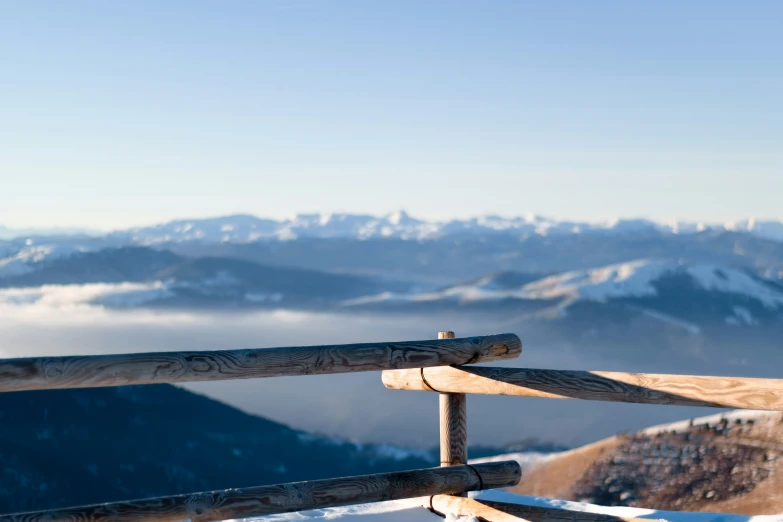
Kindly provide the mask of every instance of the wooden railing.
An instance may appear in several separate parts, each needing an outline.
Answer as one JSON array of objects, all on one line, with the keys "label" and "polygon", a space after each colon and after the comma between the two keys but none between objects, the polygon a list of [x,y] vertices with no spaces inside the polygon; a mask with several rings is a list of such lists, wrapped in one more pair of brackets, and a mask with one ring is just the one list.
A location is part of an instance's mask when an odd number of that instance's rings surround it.
[{"label": "wooden railing", "polygon": [[783,380],[750,378],[611,372],[482,367],[446,367],[409,370],[383,371],[383,384],[389,389],[439,392],[447,394],[483,394],[562,399],[575,399],[646,404],[701,406],[724,408],[745,408],[759,410],[783,410]]},{"label": "wooden railing", "polygon": [[440,396],[440,430],[441,468],[437,468],[246,488],[0,516],[0,522],[66,521],[180,521],[205,522],[382,501],[422,497],[422,505],[434,511],[476,516],[490,522],[578,520],[586,522],[618,522],[616,517],[467,499],[465,492],[507,487],[520,483],[521,466],[513,461],[469,465],[467,451],[467,416],[465,394],[483,394],[661,404],[783,410],[783,380],[718,377],[480,367],[464,365],[516,358],[523,348],[517,335],[505,334],[457,339],[453,332],[439,332],[439,340],[426,341],[214,351],[143,353],[114,355],[23,358],[0,360],[0,392],[202,381],[370,371],[383,371],[382,382],[389,389],[438,392]]},{"label": "wooden railing", "polygon": [[376,343],[234,350],[143,353],[112,355],[22,358],[0,360],[0,392],[68,388],[100,387],[142,384],[173,383],[356,372],[469,364],[514,358],[521,353],[521,342],[514,333],[489,336],[442,340],[392,343]]}]

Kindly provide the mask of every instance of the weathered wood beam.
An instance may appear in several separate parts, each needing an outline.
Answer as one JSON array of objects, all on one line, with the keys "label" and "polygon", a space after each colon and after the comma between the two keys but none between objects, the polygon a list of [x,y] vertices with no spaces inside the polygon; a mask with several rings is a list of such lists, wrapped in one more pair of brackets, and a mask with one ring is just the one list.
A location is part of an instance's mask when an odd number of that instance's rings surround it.
[{"label": "weathered wood beam", "polygon": [[641,519],[559,509],[483,500],[463,498],[446,495],[437,495],[422,504],[427,507],[439,513],[448,513],[461,517],[474,517],[487,522],[518,522],[522,521],[533,522],[651,522],[651,519]]},{"label": "weathered wood beam", "polygon": [[419,497],[512,486],[519,482],[522,470],[517,462],[509,461],[468,466],[457,466],[303,482],[201,493],[30,513],[0,515],[0,522],[38,522],[58,520],[73,522],[180,522],[188,519],[192,522],[202,522],[261,516],[314,509]]},{"label": "weathered wood beam", "polygon": [[467,427],[466,394],[441,393],[439,397],[440,419],[440,453],[441,465],[445,466],[463,464],[467,464]]},{"label": "weathered wood beam", "polygon": [[384,371],[382,377],[386,388],[402,390],[433,391],[449,393],[485,394],[564,399],[573,399],[667,405],[704,406],[726,408],[744,408],[762,410],[783,410],[783,380],[776,379],[611,372],[481,367],[444,367],[415,370]]},{"label": "weathered wood beam", "polygon": [[187,382],[368,371],[466,364],[513,358],[521,354],[521,342],[515,334],[500,334],[489,336],[423,341],[356,344],[214,351],[194,351],[85,356],[37,357],[0,360],[0,392],[65,388],[77,388],[143,384]]}]

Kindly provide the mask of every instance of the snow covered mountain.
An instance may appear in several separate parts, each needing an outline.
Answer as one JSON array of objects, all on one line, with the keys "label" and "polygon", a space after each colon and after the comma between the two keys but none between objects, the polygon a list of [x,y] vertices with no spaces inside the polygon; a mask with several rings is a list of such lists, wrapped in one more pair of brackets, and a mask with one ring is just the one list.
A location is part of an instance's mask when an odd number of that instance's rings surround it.
[{"label": "snow covered mountain", "polygon": [[[208,218],[185,219],[149,226],[116,231],[103,235],[107,240],[144,245],[197,241],[208,243],[246,243],[261,240],[294,240],[300,238],[397,238],[409,240],[420,240],[457,235],[468,235],[506,233],[547,237],[567,235],[594,234],[626,235],[655,233],[666,234],[692,234],[709,230],[738,232],[776,241],[783,241],[783,222],[751,219],[724,223],[708,223],[679,221],[660,223],[644,219],[622,219],[606,222],[586,222],[559,220],[533,215],[516,217],[486,216],[446,221],[430,221],[414,218],[402,210],[383,216],[344,214],[301,214],[289,219],[281,220],[267,219],[245,214]],[[82,230],[13,230],[0,227],[0,239],[76,234],[86,232]],[[89,233],[94,236],[101,235],[94,232]]]},{"label": "snow covered mountain", "polygon": [[383,217],[342,214],[320,215],[302,215],[289,220],[278,221],[245,215],[179,221],[96,236],[39,236],[0,241],[0,277],[32,271],[42,262],[74,253],[132,246],[149,246],[170,251],[185,257],[229,257],[264,264],[347,274],[380,276],[443,286],[501,271],[549,274],[628,262],[637,259],[683,259],[692,263],[742,267],[772,278],[783,279],[783,224],[749,221],[710,227],[698,224],[678,223],[664,225],[645,220],[627,220],[601,224],[564,222],[533,216],[514,218],[486,217],[446,222],[428,222],[399,212]]},{"label": "snow covered mountain", "polygon": [[657,223],[642,219],[625,219],[602,223],[560,221],[535,215],[507,218],[492,215],[468,219],[458,219],[442,222],[422,220],[412,217],[402,210],[382,217],[366,215],[338,214],[302,214],[288,220],[261,219],[250,215],[239,215],[206,219],[183,220],[115,233],[120,236],[126,235],[139,244],[153,244],[197,240],[207,242],[250,242],[262,239],[290,240],[307,237],[364,239],[381,237],[420,240],[453,235],[500,233],[547,236],[583,234],[610,234],[623,235],[656,232],[666,234],[689,234],[709,230],[737,231],[777,241],[783,241],[783,226],[782,222],[749,220],[713,225],[690,222]]},{"label": "snow covered mountain", "polygon": [[522,287],[522,297],[537,299],[562,299],[567,305],[580,300],[605,302],[611,299],[627,299],[657,297],[667,290],[661,287],[668,279],[683,278],[683,283],[694,290],[732,295],[760,303],[767,309],[783,308],[783,287],[774,282],[765,280],[740,270],[710,265],[692,265],[660,260],[639,260],[633,262],[613,265],[596,269],[573,271],[545,278]]},{"label": "snow covered mountain", "polygon": [[559,311],[558,317],[566,317],[574,307],[584,311],[584,304],[592,304],[591,310],[596,310],[596,305],[621,305],[657,319],[677,323],[695,332],[699,330],[692,322],[717,321],[734,326],[752,326],[764,321],[780,322],[783,318],[783,286],[779,282],[762,278],[745,270],[705,264],[691,264],[673,261],[647,259],[590,269],[571,271],[536,279],[530,274],[500,273],[430,292],[400,293],[387,292],[345,301],[343,305],[350,308],[393,308],[402,309],[414,307],[460,308],[496,310],[498,306],[508,309],[524,309],[531,311],[554,309]]},{"label": "snow covered mountain", "polygon": [[[732,326],[753,326],[783,322],[783,283],[777,273],[768,279],[747,266],[734,267],[723,263],[690,262],[651,258],[549,274],[504,270],[456,284],[439,285],[436,278],[405,279],[359,270],[320,270],[256,260],[239,249],[236,256],[189,256],[155,248],[134,246],[86,251],[72,245],[26,245],[0,258],[0,303],[50,303],[99,304],[112,307],[160,306],[169,307],[276,307],[348,311],[385,309],[404,312],[469,310],[502,314],[538,314],[539,318],[590,317],[594,319],[640,314],[697,332],[700,324],[720,322]],[[468,264],[478,258],[471,253],[487,249],[488,242],[456,244],[453,251],[427,261],[435,275],[450,263]],[[413,258],[425,259],[416,242],[401,242],[414,248],[409,251],[372,244],[380,261]],[[319,250],[299,251],[296,258],[322,260],[328,257]],[[350,258],[353,246],[337,245],[339,252]],[[519,254],[530,256],[530,248],[526,245]],[[499,256],[489,247],[490,259]],[[564,248],[557,241],[556,251]]]},{"label": "snow covered mountain", "polygon": [[660,286],[663,281],[677,277],[686,278],[689,286],[696,290],[729,294],[757,301],[770,310],[783,307],[783,286],[774,281],[766,280],[742,270],[708,265],[693,265],[670,261],[647,259],[592,269],[571,271],[542,278],[529,274],[506,272],[490,275],[469,283],[456,285],[434,292],[407,294],[386,294],[365,297],[346,304],[356,304],[389,300],[417,302],[443,300],[453,300],[461,303],[512,299],[529,300],[559,300],[563,308],[579,301],[606,302],[613,299],[625,299],[655,297],[661,294]]}]

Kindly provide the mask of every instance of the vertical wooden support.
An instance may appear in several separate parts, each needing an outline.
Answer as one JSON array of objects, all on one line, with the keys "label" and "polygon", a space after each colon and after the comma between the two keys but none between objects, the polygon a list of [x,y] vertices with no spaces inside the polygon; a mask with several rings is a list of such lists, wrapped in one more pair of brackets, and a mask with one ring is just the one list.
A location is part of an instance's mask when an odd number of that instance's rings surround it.
[{"label": "vertical wooden support", "polygon": [[[440,393],[439,397],[440,417],[440,454],[441,466],[450,466],[467,464],[467,433],[466,394]],[[443,331],[438,334],[438,339],[455,339],[455,333],[450,331]]]}]

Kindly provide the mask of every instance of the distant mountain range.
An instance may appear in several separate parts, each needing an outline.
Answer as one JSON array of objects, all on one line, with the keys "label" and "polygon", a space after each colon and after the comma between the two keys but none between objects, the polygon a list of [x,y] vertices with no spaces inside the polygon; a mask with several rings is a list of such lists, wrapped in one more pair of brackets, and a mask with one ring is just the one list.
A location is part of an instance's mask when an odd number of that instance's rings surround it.
[{"label": "distant mountain range", "polygon": [[[296,240],[267,235],[248,242],[251,233],[279,230],[277,222],[246,216],[181,222],[103,236],[53,236],[0,241],[0,304],[60,306],[86,304],[116,308],[293,309],[339,313],[491,314],[540,344],[559,343],[563,346],[584,346],[587,354],[616,357],[619,353],[655,364],[667,349],[692,354],[697,372],[721,358],[727,364],[744,364],[777,356],[778,340],[783,333],[783,243],[743,232],[715,228],[683,234],[641,221],[584,233],[521,232],[522,228],[476,225],[472,231],[426,238],[376,237],[356,230],[380,230],[384,227],[424,226],[420,222],[401,213],[384,219],[355,216],[297,218]],[[333,237],[309,237],[298,233],[309,229],[332,232]],[[341,237],[347,227],[361,237]],[[541,224],[536,217],[518,221]],[[646,347],[627,350],[630,343]]]},{"label": "distant mountain range", "polygon": [[[747,267],[658,259],[644,259],[598,267],[549,273],[501,271],[446,285],[418,274],[410,280],[362,271],[347,273],[265,264],[236,257],[191,257],[165,250],[135,246],[86,251],[20,251],[0,261],[0,306],[66,307],[87,305],[126,309],[132,308],[234,310],[289,309],[346,314],[450,315],[466,314],[475,319],[483,315],[509,325],[508,330],[524,332],[533,345],[575,347],[591,356],[665,367],[671,353],[679,353],[680,372],[733,372],[730,366],[755,364],[754,374],[763,375],[770,366],[761,365],[763,361],[783,360],[778,341],[783,335],[783,281]],[[316,260],[325,258],[311,251],[306,258]],[[391,255],[401,240],[393,240],[389,246]],[[386,250],[380,249],[376,254],[382,258]]]},{"label": "distant mountain range", "polygon": [[[761,276],[747,269],[705,264],[649,259],[547,275],[525,272],[505,271],[483,276],[478,279],[438,288],[435,284],[425,285],[366,275],[346,274],[270,265],[229,257],[187,257],[164,250],[141,247],[106,248],[97,251],[61,250],[43,247],[26,247],[0,261],[0,288],[36,289],[47,286],[76,285],[102,285],[91,302],[113,306],[233,306],[318,307],[324,309],[365,309],[488,308],[500,303],[507,309],[538,311],[555,308],[561,317],[579,304],[621,303],[663,320],[705,320],[705,311],[733,326],[749,326],[780,318],[783,307],[783,281]],[[34,301],[37,289],[27,294],[15,292],[16,300],[25,295]]]},{"label": "distant mountain range", "polygon": [[[290,241],[262,239],[251,242],[189,240],[164,242],[153,246],[187,257],[230,257],[264,264],[358,275],[378,275],[406,280],[418,280],[448,284],[500,271],[515,271],[542,274],[598,267],[641,259],[666,259],[747,268],[773,278],[783,273],[783,242],[759,238],[748,233],[710,230],[692,234],[674,234],[648,229],[622,235],[614,234],[531,235],[510,231],[439,237],[423,240],[411,240],[389,237],[362,239],[339,237],[324,238],[306,237]],[[130,235],[113,234],[106,236],[58,236],[0,240],[0,277],[28,272],[33,264],[76,253],[129,246],[143,246]]]},{"label": "distant mountain range", "polygon": [[350,238],[354,239],[391,238],[414,240],[430,239],[455,235],[468,235],[498,233],[546,236],[593,234],[623,235],[656,232],[664,234],[691,234],[707,231],[728,231],[745,233],[762,238],[783,242],[783,221],[748,219],[724,223],[711,223],[679,221],[663,223],[642,219],[622,219],[609,222],[597,223],[558,220],[532,215],[510,218],[491,216],[445,221],[430,221],[414,218],[402,210],[385,216],[345,214],[301,214],[286,220],[267,219],[245,214],[208,218],[178,220],[152,226],[140,227],[101,234],[89,229],[10,229],[0,226],[0,239],[70,235],[79,234],[143,245],[153,245],[191,241],[248,243],[260,240],[292,240],[302,238]]}]

